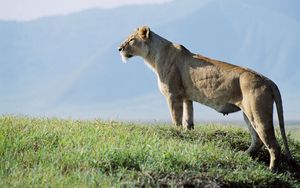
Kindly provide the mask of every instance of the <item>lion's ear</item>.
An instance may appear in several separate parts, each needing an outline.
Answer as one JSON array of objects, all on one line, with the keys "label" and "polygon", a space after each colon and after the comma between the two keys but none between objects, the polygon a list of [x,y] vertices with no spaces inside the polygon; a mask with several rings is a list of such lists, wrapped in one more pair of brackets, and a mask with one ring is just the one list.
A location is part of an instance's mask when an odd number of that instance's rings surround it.
[{"label": "lion's ear", "polygon": [[139,33],[139,35],[140,35],[142,39],[148,39],[150,36],[150,28],[146,26],[144,26],[138,29]]}]

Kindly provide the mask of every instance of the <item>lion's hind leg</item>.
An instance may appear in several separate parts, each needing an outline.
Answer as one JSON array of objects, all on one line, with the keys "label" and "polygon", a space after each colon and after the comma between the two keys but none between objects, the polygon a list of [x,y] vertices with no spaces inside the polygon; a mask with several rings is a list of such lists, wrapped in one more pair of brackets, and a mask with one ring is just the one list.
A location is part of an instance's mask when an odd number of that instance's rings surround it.
[{"label": "lion's hind leg", "polygon": [[254,129],[258,135],[261,140],[268,150],[270,154],[270,163],[269,168],[272,170],[277,170],[279,164],[280,158],[280,147],[276,139],[273,124],[273,98],[266,92],[258,92],[257,95],[248,95],[243,102],[244,112],[247,116],[251,122],[253,122]]},{"label": "lion's hind leg", "polygon": [[245,152],[251,156],[252,157],[254,157],[261,148],[263,144],[260,138],[259,137],[259,136],[255,130],[253,126],[249,120],[245,113],[243,113],[244,119],[247,125],[251,135],[251,140],[252,138],[251,144],[247,150]]},{"label": "lion's hind leg", "polygon": [[259,136],[264,144],[267,148],[270,154],[270,163],[269,168],[272,170],[276,170],[278,167],[280,159],[280,147],[276,139],[274,130],[273,125],[273,123],[267,122],[254,121],[257,123],[257,127],[256,130]]}]

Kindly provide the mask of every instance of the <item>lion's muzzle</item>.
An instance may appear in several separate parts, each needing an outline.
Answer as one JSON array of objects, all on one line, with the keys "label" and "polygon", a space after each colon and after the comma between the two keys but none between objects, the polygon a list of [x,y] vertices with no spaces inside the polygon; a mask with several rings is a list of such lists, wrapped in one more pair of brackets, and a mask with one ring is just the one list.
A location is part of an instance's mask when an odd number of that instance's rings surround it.
[{"label": "lion's muzzle", "polygon": [[133,55],[129,54],[125,51],[123,46],[121,46],[118,48],[118,52],[119,51],[123,62],[126,63],[129,58],[133,57]]}]

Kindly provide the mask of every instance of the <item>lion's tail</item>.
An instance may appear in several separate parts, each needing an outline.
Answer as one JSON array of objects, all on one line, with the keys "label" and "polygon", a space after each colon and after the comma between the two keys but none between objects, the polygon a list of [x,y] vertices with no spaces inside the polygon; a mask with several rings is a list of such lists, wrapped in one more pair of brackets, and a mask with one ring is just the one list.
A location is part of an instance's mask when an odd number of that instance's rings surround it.
[{"label": "lion's tail", "polygon": [[284,146],[285,148],[285,152],[287,159],[289,162],[293,161],[293,159],[290,152],[287,141],[286,132],[285,134],[284,120],[283,111],[282,100],[280,92],[276,84],[270,80],[272,83],[270,84],[272,88],[274,99],[276,105],[278,117],[280,130],[283,141]]}]

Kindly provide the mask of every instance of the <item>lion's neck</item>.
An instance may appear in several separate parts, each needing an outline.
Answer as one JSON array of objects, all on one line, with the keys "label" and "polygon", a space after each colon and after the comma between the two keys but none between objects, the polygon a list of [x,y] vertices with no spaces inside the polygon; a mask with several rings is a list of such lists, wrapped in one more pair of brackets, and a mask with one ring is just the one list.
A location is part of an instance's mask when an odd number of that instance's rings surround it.
[{"label": "lion's neck", "polygon": [[[152,34],[151,38],[152,42],[150,47],[149,52],[144,58],[147,65],[153,70],[157,73],[160,70],[158,70],[161,65],[161,59],[164,58],[162,54],[166,54],[172,44],[171,42],[167,40],[152,32],[151,34]],[[160,63],[160,66],[158,66],[158,63]]]}]

